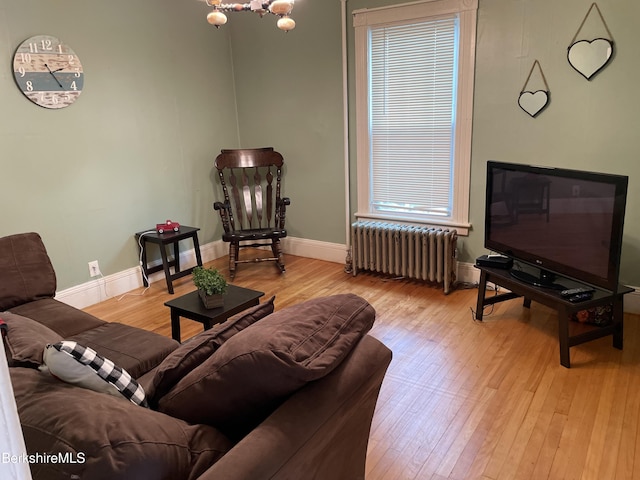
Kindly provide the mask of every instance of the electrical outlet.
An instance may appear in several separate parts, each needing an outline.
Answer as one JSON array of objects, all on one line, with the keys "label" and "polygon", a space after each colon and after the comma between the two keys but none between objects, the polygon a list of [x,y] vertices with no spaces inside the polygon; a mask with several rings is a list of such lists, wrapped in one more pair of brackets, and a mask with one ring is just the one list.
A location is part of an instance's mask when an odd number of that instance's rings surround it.
[{"label": "electrical outlet", "polygon": [[98,261],[96,260],[88,263],[90,276],[94,277],[102,275],[100,270]]}]

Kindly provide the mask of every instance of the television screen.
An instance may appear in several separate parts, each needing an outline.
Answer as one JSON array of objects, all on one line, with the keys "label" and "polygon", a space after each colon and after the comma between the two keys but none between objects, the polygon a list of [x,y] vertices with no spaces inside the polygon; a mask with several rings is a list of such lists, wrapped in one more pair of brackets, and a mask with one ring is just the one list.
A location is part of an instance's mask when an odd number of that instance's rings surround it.
[{"label": "television screen", "polygon": [[539,268],[543,285],[551,276],[549,272],[614,291],[617,287],[628,177],[617,175],[489,161],[487,165],[487,188],[485,220],[485,247]]}]

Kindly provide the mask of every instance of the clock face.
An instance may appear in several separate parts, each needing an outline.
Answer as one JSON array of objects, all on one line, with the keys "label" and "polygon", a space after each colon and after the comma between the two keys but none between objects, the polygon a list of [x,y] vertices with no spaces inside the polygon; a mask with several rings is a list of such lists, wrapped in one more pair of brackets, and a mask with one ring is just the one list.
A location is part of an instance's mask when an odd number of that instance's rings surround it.
[{"label": "clock face", "polygon": [[13,65],[14,76],[18,86],[26,97],[37,105],[47,108],[54,109],[64,108],[72,104],[82,92],[84,77],[82,66],[78,57],[73,50],[55,37],[47,35],[38,35],[27,39],[18,48],[14,56]]}]

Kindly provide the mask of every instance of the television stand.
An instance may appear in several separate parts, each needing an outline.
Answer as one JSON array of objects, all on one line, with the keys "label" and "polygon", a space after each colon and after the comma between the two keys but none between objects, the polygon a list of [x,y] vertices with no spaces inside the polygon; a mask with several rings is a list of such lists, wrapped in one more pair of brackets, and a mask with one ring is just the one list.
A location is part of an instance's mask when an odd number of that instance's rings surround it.
[{"label": "television stand", "polygon": [[[520,297],[524,298],[524,307],[529,308],[532,300],[557,310],[558,314],[558,331],[560,355],[560,364],[570,369],[570,347],[610,335],[613,337],[613,347],[621,350],[623,346],[623,296],[635,290],[620,284],[616,292],[599,289],[595,290],[592,299],[577,303],[570,302],[562,297],[557,289],[534,286],[511,275],[510,270],[480,266],[475,266],[481,271],[475,317],[478,321],[482,321],[485,306]],[[610,325],[603,326],[589,325],[572,322],[570,318],[573,313],[590,308],[607,304],[612,304],[613,317]],[[510,290],[509,292],[485,298],[487,281]],[[585,286],[569,279],[562,279],[562,285],[571,288]]]}]

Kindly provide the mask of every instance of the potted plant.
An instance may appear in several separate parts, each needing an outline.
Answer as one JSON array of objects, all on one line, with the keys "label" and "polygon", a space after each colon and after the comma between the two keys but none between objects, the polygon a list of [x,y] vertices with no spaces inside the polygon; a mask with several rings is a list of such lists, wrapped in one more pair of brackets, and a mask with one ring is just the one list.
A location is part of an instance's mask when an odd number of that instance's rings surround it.
[{"label": "potted plant", "polygon": [[208,268],[197,266],[192,270],[193,282],[197,289],[204,306],[208,309],[220,307],[224,304],[224,296],[228,285],[223,275],[216,268]]}]

